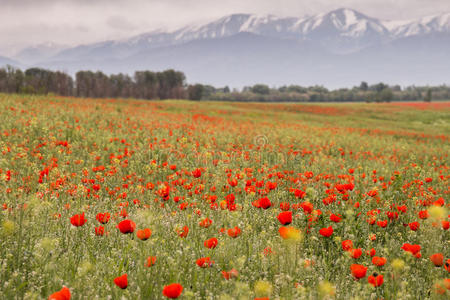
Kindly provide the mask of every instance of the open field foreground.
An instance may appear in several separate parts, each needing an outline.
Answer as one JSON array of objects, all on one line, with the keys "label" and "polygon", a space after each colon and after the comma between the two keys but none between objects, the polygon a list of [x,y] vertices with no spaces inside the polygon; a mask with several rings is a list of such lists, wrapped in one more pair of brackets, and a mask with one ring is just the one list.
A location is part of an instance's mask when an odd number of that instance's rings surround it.
[{"label": "open field foreground", "polygon": [[450,188],[450,103],[330,104],[274,104],[86,99],[8,95],[0,95],[0,239],[0,299],[163,299],[167,297],[183,299],[447,299],[450,295]]}]

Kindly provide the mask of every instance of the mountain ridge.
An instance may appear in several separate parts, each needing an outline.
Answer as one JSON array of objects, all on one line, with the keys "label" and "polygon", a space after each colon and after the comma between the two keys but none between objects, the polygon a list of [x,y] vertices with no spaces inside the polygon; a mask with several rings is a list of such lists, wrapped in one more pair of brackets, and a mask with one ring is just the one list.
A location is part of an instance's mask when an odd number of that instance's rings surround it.
[{"label": "mountain ridge", "polygon": [[[450,53],[450,13],[444,13],[414,20],[400,21],[386,21],[371,17],[350,8],[341,8],[325,13],[303,17],[278,17],[273,15],[237,14],[228,15],[211,22],[180,27],[171,31],[155,30],[123,39],[106,41],[66,48],[32,65],[67,71],[72,74],[81,69],[101,70],[107,73],[131,73],[140,69],[160,69],[175,68],[185,72],[190,82],[202,82],[218,85],[241,86],[257,82],[272,84],[294,81],[333,85],[340,84],[352,85],[358,80],[377,80],[382,81],[386,78],[399,79],[395,82],[413,83],[418,77],[408,72],[424,71],[421,79],[431,78],[429,83],[433,83],[441,77],[448,78],[442,67],[450,67],[450,60],[446,59],[445,52]],[[407,63],[420,65],[420,68],[413,68]],[[435,75],[432,70],[439,70]]]}]

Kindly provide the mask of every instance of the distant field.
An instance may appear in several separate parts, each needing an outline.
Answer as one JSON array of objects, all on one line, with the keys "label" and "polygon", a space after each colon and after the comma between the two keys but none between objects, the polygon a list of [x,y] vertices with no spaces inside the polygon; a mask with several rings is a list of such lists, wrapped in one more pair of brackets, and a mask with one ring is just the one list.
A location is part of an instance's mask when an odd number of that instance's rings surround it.
[{"label": "distant field", "polygon": [[280,104],[92,99],[43,96],[0,95],[0,239],[0,299],[70,299],[111,299],[258,299],[447,299],[450,295],[450,171],[450,102],[359,104]]}]

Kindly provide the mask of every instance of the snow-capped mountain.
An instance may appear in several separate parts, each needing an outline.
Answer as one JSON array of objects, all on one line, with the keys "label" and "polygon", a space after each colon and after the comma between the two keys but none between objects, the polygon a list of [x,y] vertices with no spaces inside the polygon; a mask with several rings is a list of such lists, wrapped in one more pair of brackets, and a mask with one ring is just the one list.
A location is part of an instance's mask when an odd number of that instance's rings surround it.
[{"label": "snow-capped mountain", "polygon": [[156,30],[125,39],[100,42],[65,49],[54,55],[42,55],[40,62],[33,65],[54,69],[66,70],[72,74],[81,69],[101,70],[108,73],[132,73],[137,70],[149,69],[154,70],[174,68],[185,72],[189,82],[200,82],[221,85],[241,86],[261,82],[272,84],[296,83],[305,84],[352,85],[362,80],[387,81],[402,83],[441,83],[449,78],[450,60],[450,13],[427,17],[416,20],[395,20],[387,21],[376,19],[349,8],[342,8],[327,13],[302,17],[278,17],[271,15],[233,14],[211,22],[187,26],[172,31]]},{"label": "snow-capped mountain", "polygon": [[16,59],[24,63],[28,64],[32,64],[37,63],[43,60],[48,59],[55,55],[69,46],[63,45],[58,44],[51,42],[44,43],[27,47],[19,51],[14,57]]},{"label": "snow-capped mountain", "polygon": [[352,52],[379,40],[389,35],[388,30],[382,25],[381,21],[371,18],[354,10],[348,9],[339,9],[328,13],[304,18],[280,18],[272,15],[262,16],[247,14],[234,14],[206,24],[188,26],[172,31],[156,30],[127,39],[112,41],[108,41],[87,45],[83,45],[60,52],[54,59],[59,60],[85,58],[93,59],[97,57],[103,58],[108,57],[118,58],[132,55],[136,53],[156,48],[183,44],[194,40],[207,39],[217,39],[224,38],[245,32],[271,37],[315,41],[326,44],[330,49],[339,52]]},{"label": "snow-capped mountain", "polygon": [[310,35],[320,31],[324,31],[328,34],[337,34],[343,36],[358,38],[370,32],[375,32],[378,34],[384,35],[388,33],[386,29],[379,20],[367,16],[352,9],[343,8],[324,14],[320,14],[316,16],[302,20],[296,23],[296,27],[301,29],[301,34]]},{"label": "snow-capped mountain", "polygon": [[390,31],[393,36],[399,38],[403,37],[407,37],[419,35],[424,35],[438,33],[450,33],[450,13],[444,13],[444,14],[425,17],[418,20],[408,21],[398,21],[384,22],[384,24]]}]

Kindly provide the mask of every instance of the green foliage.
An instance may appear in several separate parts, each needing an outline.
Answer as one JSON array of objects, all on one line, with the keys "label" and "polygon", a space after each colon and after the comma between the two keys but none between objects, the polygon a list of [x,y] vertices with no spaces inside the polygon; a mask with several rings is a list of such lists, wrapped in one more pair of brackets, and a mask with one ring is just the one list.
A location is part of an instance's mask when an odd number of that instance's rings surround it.
[{"label": "green foliage", "polygon": [[196,84],[194,85],[189,85],[188,88],[188,99],[191,100],[201,100],[204,90],[204,86],[200,84]]},{"label": "green foliage", "polygon": [[267,85],[261,84],[256,84],[251,88],[251,92],[256,93],[254,94],[267,95],[270,93],[270,89]]},{"label": "green foliage", "polygon": [[431,102],[432,98],[432,90],[430,89],[428,89],[426,93],[426,95],[424,99],[425,102]]}]

